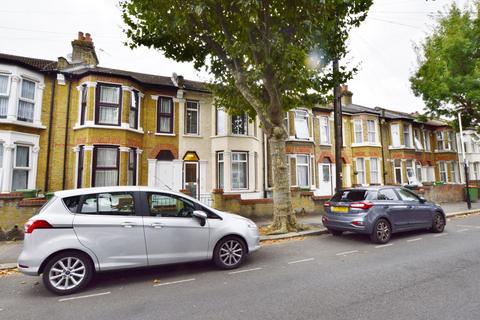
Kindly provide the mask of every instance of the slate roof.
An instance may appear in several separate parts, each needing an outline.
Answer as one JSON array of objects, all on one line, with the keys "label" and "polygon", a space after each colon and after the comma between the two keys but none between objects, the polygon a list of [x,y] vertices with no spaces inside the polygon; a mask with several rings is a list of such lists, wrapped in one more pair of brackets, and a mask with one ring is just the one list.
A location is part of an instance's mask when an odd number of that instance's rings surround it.
[{"label": "slate roof", "polygon": [[36,71],[44,71],[55,70],[57,66],[57,62],[56,61],[26,57],[6,54],[0,53],[0,61],[4,61],[11,62]]}]

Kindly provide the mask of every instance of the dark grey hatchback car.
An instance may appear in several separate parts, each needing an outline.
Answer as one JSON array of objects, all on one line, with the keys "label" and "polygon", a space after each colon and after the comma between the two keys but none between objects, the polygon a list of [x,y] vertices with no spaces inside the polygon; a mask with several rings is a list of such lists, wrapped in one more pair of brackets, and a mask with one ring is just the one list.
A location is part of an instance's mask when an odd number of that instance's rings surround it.
[{"label": "dark grey hatchback car", "polygon": [[372,187],[346,189],[338,191],[324,206],[326,212],[322,219],[324,226],[335,236],[340,236],[345,230],[357,233],[368,234],[373,242],[383,244],[389,241],[393,233],[419,229],[427,229],[437,233],[443,232],[446,224],[445,213],[441,207],[428,201],[405,188],[393,186],[378,186]]}]

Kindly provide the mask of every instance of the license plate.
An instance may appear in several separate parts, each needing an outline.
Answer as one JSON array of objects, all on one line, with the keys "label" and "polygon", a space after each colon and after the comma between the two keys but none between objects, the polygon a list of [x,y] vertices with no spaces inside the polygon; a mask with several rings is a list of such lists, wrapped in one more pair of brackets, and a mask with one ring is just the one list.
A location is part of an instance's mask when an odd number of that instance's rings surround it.
[{"label": "license plate", "polygon": [[348,207],[332,207],[331,210],[332,212],[341,213],[346,213],[350,210],[349,209]]}]

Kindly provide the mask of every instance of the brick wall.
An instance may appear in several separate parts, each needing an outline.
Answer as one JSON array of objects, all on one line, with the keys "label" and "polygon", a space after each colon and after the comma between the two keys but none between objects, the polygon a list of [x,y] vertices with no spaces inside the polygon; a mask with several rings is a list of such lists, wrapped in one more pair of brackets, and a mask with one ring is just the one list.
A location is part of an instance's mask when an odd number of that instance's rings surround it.
[{"label": "brick wall", "polygon": [[23,239],[23,227],[26,221],[35,214],[38,210],[47,200],[41,198],[29,199],[22,199],[22,197],[17,194],[12,193],[10,194],[3,194],[0,198],[0,240],[16,240]]}]

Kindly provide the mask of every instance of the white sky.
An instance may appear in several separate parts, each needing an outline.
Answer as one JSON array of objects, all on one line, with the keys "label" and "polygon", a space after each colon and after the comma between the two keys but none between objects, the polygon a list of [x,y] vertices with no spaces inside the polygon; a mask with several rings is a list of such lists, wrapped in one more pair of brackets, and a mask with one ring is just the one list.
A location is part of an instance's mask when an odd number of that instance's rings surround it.
[{"label": "white sky", "polygon": [[[77,37],[77,31],[90,32],[94,41],[101,66],[168,76],[175,72],[193,80],[207,80],[207,75],[196,72],[191,64],[180,64],[164,58],[160,52],[144,48],[130,49],[121,44],[126,39],[122,32],[122,20],[116,0],[21,0],[9,1],[3,0],[0,9],[0,52],[53,60],[60,56],[65,56],[71,52],[70,41]],[[410,89],[409,78],[416,66],[416,56],[413,49],[413,42],[419,42],[430,31],[433,24],[432,15],[454,1],[462,7],[469,1],[467,0],[375,0],[373,5],[365,22],[350,34],[350,54],[346,60],[351,66],[358,65],[361,69],[349,84],[349,88],[354,93],[353,102],[371,107],[380,106],[409,112],[423,109],[423,102],[414,96]]]}]

